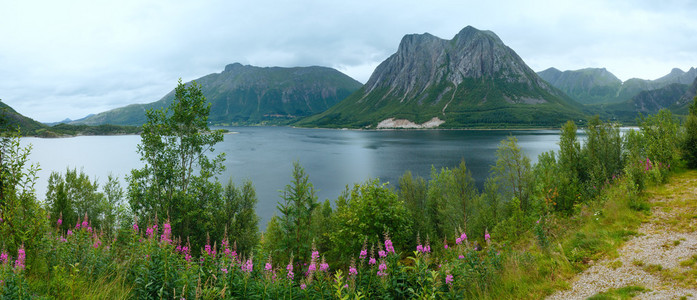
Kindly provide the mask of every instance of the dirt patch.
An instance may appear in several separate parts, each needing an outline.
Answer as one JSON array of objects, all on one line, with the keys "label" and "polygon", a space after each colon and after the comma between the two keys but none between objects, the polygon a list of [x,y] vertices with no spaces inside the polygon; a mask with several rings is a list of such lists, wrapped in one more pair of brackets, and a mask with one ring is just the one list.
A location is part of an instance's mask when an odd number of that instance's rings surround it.
[{"label": "dirt patch", "polygon": [[435,117],[430,120],[426,122],[421,124],[417,124],[411,121],[404,119],[398,119],[390,118],[382,121],[378,123],[377,128],[380,129],[396,128],[407,129],[416,129],[435,128],[439,126],[445,122],[437,117]]}]

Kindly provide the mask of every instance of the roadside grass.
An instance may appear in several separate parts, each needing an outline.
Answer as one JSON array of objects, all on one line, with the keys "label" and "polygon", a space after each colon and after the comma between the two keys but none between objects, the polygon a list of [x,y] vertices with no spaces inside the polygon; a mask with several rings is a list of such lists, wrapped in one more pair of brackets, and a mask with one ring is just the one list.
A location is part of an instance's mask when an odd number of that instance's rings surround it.
[{"label": "roadside grass", "polygon": [[605,292],[599,293],[588,298],[588,300],[604,300],[627,299],[631,299],[640,293],[648,291],[646,288],[639,286],[628,286],[616,289],[611,289]]},{"label": "roadside grass", "polygon": [[[649,211],[645,209],[636,210],[636,207],[647,207],[648,203],[645,195],[635,195],[628,191],[627,185],[623,178],[614,184],[610,185],[595,199],[579,207],[577,213],[569,217],[557,215],[551,215],[548,220],[549,227],[547,233],[553,243],[547,248],[539,247],[531,234],[522,238],[522,242],[515,245],[515,255],[510,255],[504,266],[504,270],[498,285],[494,287],[485,298],[492,299],[514,298],[519,299],[539,299],[552,294],[556,291],[570,288],[570,280],[579,273],[588,268],[593,262],[605,257],[618,257],[617,249],[626,241],[636,235],[638,227],[647,218]],[[619,299],[613,295],[626,295],[643,291],[642,287],[629,287],[614,291],[606,298],[596,299]],[[621,267],[616,262],[613,267]]]}]

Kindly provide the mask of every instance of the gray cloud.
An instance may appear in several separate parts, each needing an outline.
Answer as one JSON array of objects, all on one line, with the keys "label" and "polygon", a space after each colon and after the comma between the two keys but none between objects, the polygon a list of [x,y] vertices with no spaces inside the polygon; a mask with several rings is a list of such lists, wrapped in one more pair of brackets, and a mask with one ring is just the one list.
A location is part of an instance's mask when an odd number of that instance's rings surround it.
[{"label": "gray cloud", "polygon": [[66,3],[51,1],[14,1],[4,6],[0,14],[0,99],[24,114],[41,121],[56,121],[68,117],[73,119],[132,103],[143,103],[157,100],[171,90],[179,77],[186,81],[222,70],[226,64],[236,62],[261,66],[301,66],[318,65],[334,67],[364,83],[376,66],[395,51],[403,34],[427,32],[448,39],[468,25],[495,32],[535,70],[556,67],[563,70],[590,67],[605,67],[622,79],[633,77],[658,78],[676,67],[685,69],[697,64],[697,23],[692,19],[697,12],[697,7],[692,1],[525,1],[410,1],[321,1],[317,0],[197,1],[148,1],[132,0],[113,2],[79,0]]}]

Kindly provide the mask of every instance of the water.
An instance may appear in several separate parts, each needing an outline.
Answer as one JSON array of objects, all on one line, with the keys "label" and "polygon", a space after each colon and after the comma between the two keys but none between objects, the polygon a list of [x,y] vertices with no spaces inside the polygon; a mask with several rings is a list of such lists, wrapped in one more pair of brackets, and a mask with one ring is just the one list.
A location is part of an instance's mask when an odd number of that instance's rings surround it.
[{"label": "water", "polygon": [[[516,137],[525,154],[534,162],[540,153],[558,149],[559,130],[517,130],[513,131],[473,130],[383,131],[367,131],[304,129],[281,127],[233,127],[228,129],[233,133],[225,135],[224,141],[216,146],[216,153],[226,152],[225,171],[218,179],[225,184],[230,179],[237,183],[250,179],[255,186],[258,198],[257,212],[261,219],[259,227],[263,228],[276,211],[276,204],[281,190],[290,183],[293,162],[298,161],[304,168],[315,188],[320,201],[327,199],[334,200],[350,184],[362,182],[369,178],[377,178],[394,186],[405,171],[409,170],[415,175],[428,177],[432,167],[456,167],[463,158],[480,188],[495,161],[495,153],[500,141],[512,135]],[[85,173],[103,184],[110,173],[123,180],[130,170],[143,166],[136,151],[140,136],[84,136],[69,138],[54,139],[22,138],[22,145],[32,144],[31,163],[40,163],[41,169],[36,185],[38,199],[44,199],[49,175],[53,171],[63,172],[68,168],[83,169]]]}]

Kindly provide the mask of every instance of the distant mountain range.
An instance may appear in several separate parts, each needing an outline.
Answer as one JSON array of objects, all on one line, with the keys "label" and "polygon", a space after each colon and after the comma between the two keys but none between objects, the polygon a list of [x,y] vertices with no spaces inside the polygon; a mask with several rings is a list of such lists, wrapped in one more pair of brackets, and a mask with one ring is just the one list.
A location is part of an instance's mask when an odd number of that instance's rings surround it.
[{"label": "distant mountain range", "polygon": [[60,123],[50,125],[41,123],[22,115],[6,104],[0,101],[0,134],[7,133],[14,133],[19,131],[19,135],[26,136],[53,137],[85,135],[110,135],[135,134],[141,132],[139,127],[113,125],[106,124],[97,126],[79,125],[72,125]]},{"label": "distant mountain range", "polygon": [[[276,67],[264,68],[235,63],[226,66],[223,72],[211,74],[194,80],[201,85],[203,94],[211,104],[209,119],[213,124],[232,125],[265,124],[263,123],[283,124],[296,119],[324,111],[349,95],[361,87],[361,83],[334,69],[323,67],[306,67],[286,68]],[[156,102],[145,104],[134,104],[93,115],[71,123],[92,125],[101,124],[140,125],[146,121],[145,112],[148,109],[168,106],[174,98],[174,90]]]},{"label": "distant mountain range", "polygon": [[445,40],[429,34],[414,34],[404,36],[396,52],[378,66],[366,84],[356,92],[325,112],[302,120],[295,124],[303,126],[369,128],[402,127],[406,128],[433,127],[443,128],[560,126],[564,121],[582,118],[581,105],[572,100],[559,90],[540,78],[515,52],[504,44],[497,35],[490,31],[482,31],[469,26],[461,30],[452,40]]},{"label": "distant mountain range", "polygon": [[[467,26],[449,41],[426,33],[405,35],[396,52],[379,65],[364,85],[334,69],[322,67],[302,67],[292,68],[244,66],[238,63],[226,66],[223,72],[212,74],[196,79],[211,105],[210,122],[220,125],[292,124],[298,126],[340,128],[445,128],[558,127],[565,121],[585,119],[590,115],[599,114],[601,118],[632,123],[639,114],[652,114],[663,108],[668,108],[678,114],[685,114],[697,88],[697,69],[692,68],[685,72],[676,68],[665,76],[654,80],[632,79],[623,82],[605,68],[593,68],[565,71],[552,68],[536,73],[494,33]],[[135,104],[88,116],[69,124],[101,124],[138,125],[145,123],[145,110],[166,107],[174,98],[173,90],[156,102],[144,104]]]},{"label": "distant mountain range", "polygon": [[578,70],[560,71],[555,68],[550,68],[538,73],[542,78],[578,102],[584,104],[605,104],[620,103],[629,101],[644,91],[656,90],[672,84],[679,84],[687,86],[693,82],[697,76],[697,71],[694,67],[685,72],[676,68],[672,70],[669,74],[655,80],[648,80],[633,78],[623,82],[616,77],[604,68],[590,68]]}]

